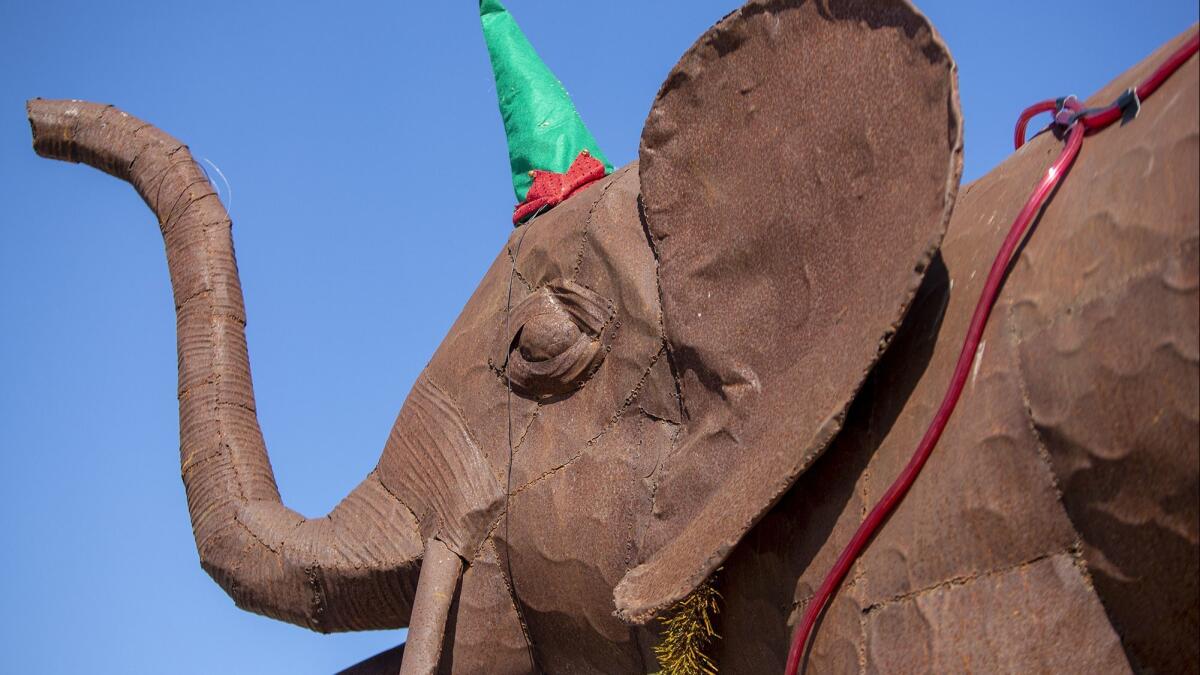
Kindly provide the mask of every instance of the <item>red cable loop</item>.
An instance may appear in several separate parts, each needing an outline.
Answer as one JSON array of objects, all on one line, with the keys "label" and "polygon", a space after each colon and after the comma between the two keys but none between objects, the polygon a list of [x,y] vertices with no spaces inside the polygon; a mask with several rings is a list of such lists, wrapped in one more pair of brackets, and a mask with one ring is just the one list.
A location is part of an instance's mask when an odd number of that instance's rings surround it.
[{"label": "red cable loop", "polygon": [[1025,142],[1027,125],[1031,118],[1039,114],[1046,112],[1054,112],[1057,108],[1057,100],[1051,99],[1033,104],[1020,113],[1015,130],[1014,139],[1014,148],[1019,149]]},{"label": "red cable loop", "polygon": [[[1165,61],[1142,83],[1134,91],[1139,100],[1143,101],[1150,97],[1168,77],[1193,55],[1200,51],[1200,32],[1186,42]],[[1104,129],[1122,117],[1123,112],[1119,105],[1113,104],[1105,108],[1088,112],[1080,118],[1089,134]],[[1043,112],[1054,112],[1057,108],[1057,100],[1046,100],[1035,104],[1024,110],[1019,117],[1014,136],[1014,147],[1018,150],[1025,142],[1025,135],[1027,124],[1032,117]]]},{"label": "red cable loop", "polygon": [[[1068,128],[1065,147],[1045,174],[1017,216],[992,265],[974,313],[947,391],[939,408],[910,461],[862,523],[809,603],[791,643],[784,675],[795,675],[817,619],[867,543],[911,487],[943,432],[963,390],[991,311],[998,296],[1006,270],[1016,249],[1038,211],[1074,161],[1082,145],[1084,135],[1105,128],[1121,116],[1121,108],[1115,104],[1103,110],[1084,115]],[[1200,48],[1200,33],[1173,53],[1135,92],[1143,102],[1172,74]],[[1058,109],[1057,100],[1035,103],[1020,114],[1015,133],[1015,146],[1021,147],[1028,122],[1034,115]],[[1064,101],[1064,107],[1075,113],[1082,112],[1082,106],[1072,98]]]}]

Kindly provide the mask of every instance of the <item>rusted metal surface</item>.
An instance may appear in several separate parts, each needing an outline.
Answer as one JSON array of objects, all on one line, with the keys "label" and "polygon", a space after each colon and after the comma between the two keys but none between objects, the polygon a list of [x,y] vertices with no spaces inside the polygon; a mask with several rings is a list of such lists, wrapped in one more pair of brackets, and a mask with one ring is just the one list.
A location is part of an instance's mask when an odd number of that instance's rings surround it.
[{"label": "rusted metal surface", "polygon": [[[114,108],[73,101],[30,101],[35,149],[44,156],[89,163],[132,183],[160,218],[178,307],[182,466],[197,543],[207,571],[245,608],[322,631],[411,626],[420,670],[463,673],[652,672],[657,613],[724,565],[716,658],[725,673],[761,673],[782,668],[791,628],[841,547],[913,450],[944,389],[987,266],[1016,211],[1058,147],[1046,134],[958,195],[962,137],[953,61],[927,21],[906,2],[752,2],[701,37],[668,78],[647,119],[640,159],[514,230],[402,407],[376,470],[327,518],[306,520],[280,504],[255,416],[229,217],[182,143]],[[819,626],[808,672],[1196,670],[1200,379],[1198,71],[1194,57],[1129,124],[1091,137],[1012,269],[959,408],[921,478],[863,556]],[[418,579],[427,540],[463,573]],[[1161,52],[1123,75],[1091,101],[1102,104],[1149,72]],[[402,649],[355,666],[363,673],[397,668]],[[443,593],[426,613],[420,588]]]},{"label": "rusted metal surface", "polygon": [[680,448],[664,462],[656,494],[656,516],[649,525],[650,555],[616,590],[618,613],[638,622],[684,596],[711,573],[747,530],[827,446],[840,427],[847,406],[898,325],[944,233],[961,174],[961,126],[953,61],[928,22],[907,3],[836,3],[829,5],[752,2],[704,34],[668,76],[643,129],[640,172],[647,227],[658,257],[665,332],[687,417]]},{"label": "rusted metal surface", "polygon": [[[1129,124],[1091,137],[1012,268],[964,396],[938,448],[913,489],[868,549],[827,613],[812,649],[811,672],[923,670],[930,663],[985,672],[1115,672],[1120,671],[1195,672],[1197,667],[1198,548],[1198,349],[1197,244],[1200,237],[1198,67],[1194,57]],[[719,654],[730,672],[769,672],[783,669],[788,633],[843,545],[912,453],[944,391],[984,276],[1001,239],[1032,186],[1058,152],[1059,140],[1045,134],[962,192],[942,248],[892,345],[872,373],[834,444],[734,551],[721,578],[727,602]],[[1104,104],[1147,74],[1194,29],[1149,56],[1088,101]],[[1014,579],[1035,590],[1013,605]]]}]

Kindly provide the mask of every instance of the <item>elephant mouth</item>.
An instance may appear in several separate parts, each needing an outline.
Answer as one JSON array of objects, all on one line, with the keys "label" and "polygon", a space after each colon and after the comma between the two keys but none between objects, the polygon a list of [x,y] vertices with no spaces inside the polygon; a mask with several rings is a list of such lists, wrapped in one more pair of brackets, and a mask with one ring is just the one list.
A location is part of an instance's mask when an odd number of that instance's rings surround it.
[{"label": "elephant mouth", "polygon": [[615,310],[612,302],[581,285],[567,280],[555,280],[534,291],[513,308],[493,350],[493,362],[500,376],[510,383],[514,393],[530,398],[541,399],[566,395],[582,386],[599,368],[610,347],[615,327]]}]

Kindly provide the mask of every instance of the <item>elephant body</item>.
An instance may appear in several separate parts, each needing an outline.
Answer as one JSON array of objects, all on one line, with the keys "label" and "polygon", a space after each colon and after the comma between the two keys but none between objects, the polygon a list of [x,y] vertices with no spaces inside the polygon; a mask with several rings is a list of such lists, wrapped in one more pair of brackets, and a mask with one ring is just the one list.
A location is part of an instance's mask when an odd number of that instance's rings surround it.
[{"label": "elephant body", "polygon": [[[958,411],[921,479],[862,558],[821,624],[810,658],[810,672],[1188,672],[1196,667],[1198,499],[1198,241],[1197,67],[1194,59],[1133,124],[1092,137],[1013,266]],[[1046,133],[961,192],[946,237],[894,339],[851,406],[844,427],[824,454],[741,540],[717,577],[723,601],[714,656],[722,673],[780,672],[800,613],[854,529],[910,456],[944,392],[988,266],[1009,225],[1062,143]],[[642,548],[638,517],[653,494],[605,500],[608,484],[643,482],[682,431],[683,412],[672,401],[672,372],[648,340],[641,360],[629,363],[629,383],[644,372],[644,383],[628,390],[616,424],[582,454],[567,454],[538,465],[534,492],[518,491],[512,510],[514,571],[541,666],[551,672],[650,672],[654,632],[615,621],[604,598]],[[584,259],[604,260],[638,251],[636,166],[630,166],[567,205],[548,229],[560,234],[560,252],[595,242]],[[529,666],[511,638],[487,648],[461,631],[447,672],[525,672]],[[1088,100],[1098,106],[1144,78],[1186,35],[1165,46]],[[601,549],[575,527],[581,521],[612,534]],[[541,250],[528,258],[553,275],[567,270]],[[507,654],[507,660],[479,662],[480,654]],[[594,601],[581,603],[579,590],[593,588]],[[641,293],[641,300],[657,311],[655,294]],[[487,596],[499,598],[500,573]],[[490,274],[509,269],[501,258]]]},{"label": "elephant body", "polygon": [[[74,101],[30,102],[36,150],[47,156],[90,164],[131,182],[160,218],[179,316],[181,462],[201,563],[241,607],[322,631],[413,626],[410,656],[444,673],[647,672],[655,670],[656,619],[709,578],[724,597],[713,655],[724,673],[780,670],[796,620],[842,546],[910,455],[940,399],[988,267],[1011,220],[1060,145],[1046,133],[960,194],[962,138],[954,62],[929,23],[906,2],[754,2],[702,35],[665,82],[646,123],[639,159],[516,228],[409,393],[373,473],[325,519],[305,519],[281,505],[256,420],[229,219],[208,182],[180,142],[117,110]],[[1197,662],[1198,337],[1197,66],[1192,58],[1130,125],[1092,137],[1012,267],[959,408],[920,480],[862,557],[820,623],[809,661],[813,672],[1194,670]],[[464,567],[455,594],[420,593],[433,545]],[[1155,54],[1095,97],[1101,103],[1141,77],[1162,57]],[[361,663],[353,672],[394,672],[405,649]],[[879,97],[895,103],[896,115],[871,105]]]},{"label": "elephant body", "polygon": [[[1200,371],[1198,367],[1200,182],[1200,78],[1194,57],[1131,122],[1090,137],[1011,268],[964,394],[943,438],[915,486],[864,554],[826,613],[811,653],[810,672],[1195,672],[1199,664],[1200,543]],[[852,407],[845,427],[826,453],[740,544],[727,561],[721,588],[726,600],[719,651],[723,672],[780,672],[789,636],[807,601],[861,520],[908,460],[941,400],[990,261],[1033,186],[1058,153],[1062,142],[1047,132],[961,192],[944,242],[900,331]],[[1192,28],[1113,81],[1086,103],[1101,107],[1138,82],[1196,31]]]}]

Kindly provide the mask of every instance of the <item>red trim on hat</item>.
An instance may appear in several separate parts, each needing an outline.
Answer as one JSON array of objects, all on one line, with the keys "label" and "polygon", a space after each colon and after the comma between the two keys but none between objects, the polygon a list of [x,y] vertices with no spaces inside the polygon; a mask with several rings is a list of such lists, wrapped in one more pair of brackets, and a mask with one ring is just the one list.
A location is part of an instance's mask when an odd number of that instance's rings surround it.
[{"label": "red trim on hat", "polygon": [[579,153],[566,172],[562,173],[540,170],[530,171],[533,181],[525,199],[514,208],[513,220],[514,226],[537,212],[557,205],[579,190],[602,178],[606,175],[604,164],[595,158],[585,149]]}]

